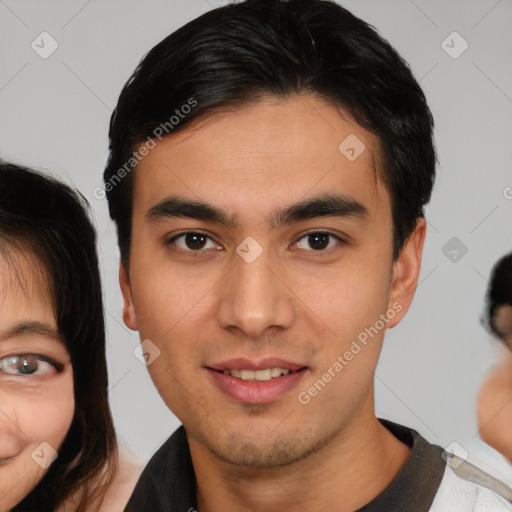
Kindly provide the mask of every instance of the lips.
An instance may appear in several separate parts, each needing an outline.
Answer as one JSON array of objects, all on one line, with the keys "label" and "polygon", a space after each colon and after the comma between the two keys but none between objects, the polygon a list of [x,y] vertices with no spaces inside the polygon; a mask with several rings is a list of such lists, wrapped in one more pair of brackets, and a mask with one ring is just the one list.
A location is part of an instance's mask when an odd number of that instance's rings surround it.
[{"label": "lips", "polygon": [[245,381],[267,381],[273,378],[276,378],[281,376],[290,373],[290,370],[276,367],[277,368],[271,368],[260,370],[252,371],[254,370],[237,370],[235,369],[231,370],[225,369],[222,373],[226,375],[231,375],[232,377],[239,378]]},{"label": "lips", "polygon": [[206,368],[217,386],[225,393],[237,401],[252,404],[262,404],[276,401],[296,386],[309,369],[304,365],[276,358],[268,358],[256,362],[241,358],[237,358],[214,364]]},{"label": "lips", "polygon": [[220,371],[229,370],[253,370],[251,371],[264,370],[274,368],[281,368],[291,371],[297,371],[306,366],[303,365],[277,358],[267,358],[258,362],[254,362],[244,358],[237,358],[210,365],[208,367],[214,370]]}]

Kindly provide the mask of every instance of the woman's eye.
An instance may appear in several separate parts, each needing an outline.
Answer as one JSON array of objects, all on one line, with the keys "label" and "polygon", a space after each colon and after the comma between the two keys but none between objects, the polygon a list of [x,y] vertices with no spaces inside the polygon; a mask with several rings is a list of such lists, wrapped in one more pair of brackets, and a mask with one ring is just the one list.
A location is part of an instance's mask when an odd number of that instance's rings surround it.
[{"label": "woman's eye", "polygon": [[62,365],[44,356],[32,354],[17,354],[0,359],[0,372],[8,375],[19,376],[47,376],[58,372],[62,369]]},{"label": "woman's eye", "polygon": [[305,235],[301,239],[295,243],[299,249],[304,249],[308,250],[321,251],[328,249],[332,247],[338,243],[343,243],[342,239],[331,233],[323,232],[316,232]]},{"label": "woman's eye", "polygon": [[168,241],[168,244],[174,243],[180,248],[186,251],[199,251],[205,249],[221,249],[221,247],[211,240],[210,237],[202,233],[196,232],[190,232],[184,233],[175,236]]}]

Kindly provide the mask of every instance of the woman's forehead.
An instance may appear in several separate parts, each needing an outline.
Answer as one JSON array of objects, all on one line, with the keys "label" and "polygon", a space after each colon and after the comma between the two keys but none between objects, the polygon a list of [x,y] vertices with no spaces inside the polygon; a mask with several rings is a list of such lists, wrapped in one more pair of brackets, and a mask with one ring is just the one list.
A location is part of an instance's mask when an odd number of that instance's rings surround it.
[{"label": "woman's forehead", "polygon": [[14,316],[35,315],[44,318],[47,322],[56,323],[55,304],[52,284],[46,268],[33,252],[28,249],[9,247],[3,245],[0,251],[0,319]]}]

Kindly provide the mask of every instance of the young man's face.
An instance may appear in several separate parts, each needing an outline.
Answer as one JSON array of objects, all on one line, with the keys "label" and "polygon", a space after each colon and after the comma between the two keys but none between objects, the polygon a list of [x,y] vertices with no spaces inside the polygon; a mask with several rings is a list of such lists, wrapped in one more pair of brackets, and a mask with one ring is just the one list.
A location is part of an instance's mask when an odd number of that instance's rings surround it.
[{"label": "young man's face", "polygon": [[[314,96],[300,96],[287,100],[267,100],[231,113],[219,114],[164,139],[140,162],[135,174],[132,237],[129,278],[120,272],[125,302],[124,319],[131,328],[139,330],[151,358],[161,352],[149,366],[150,375],[167,405],[185,425],[191,444],[203,446],[220,459],[240,465],[274,466],[292,463],[321,448],[338,435],[361,428],[373,415],[373,376],[386,328],[397,324],[408,308],[417,281],[425,226],[421,221],[396,263],[392,261],[393,231],[390,195],[380,179],[376,139],[347,116]],[[205,203],[219,214],[215,219],[210,210],[185,203]]]}]

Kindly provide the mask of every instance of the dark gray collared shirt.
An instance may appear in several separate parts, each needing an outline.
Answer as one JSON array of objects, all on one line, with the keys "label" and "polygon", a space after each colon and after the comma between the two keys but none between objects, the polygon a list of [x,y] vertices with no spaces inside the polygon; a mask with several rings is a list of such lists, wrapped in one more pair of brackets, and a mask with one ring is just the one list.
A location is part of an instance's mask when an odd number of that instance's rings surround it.
[{"label": "dark gray collared shirt", "polygon": [[[197,509],[195,479],[186,433],[183,427],[179,427],[152,458],[144,470],[126,507],[125,512],[190,512]],[[444,474],[446,464],[442,457],[443,448],[429,443],[414,430],[385,420],[379,420],[396,437],[411,448],[411,452],[406,462],[388,487],[357,512],[428,512],[431,506]]]}]

